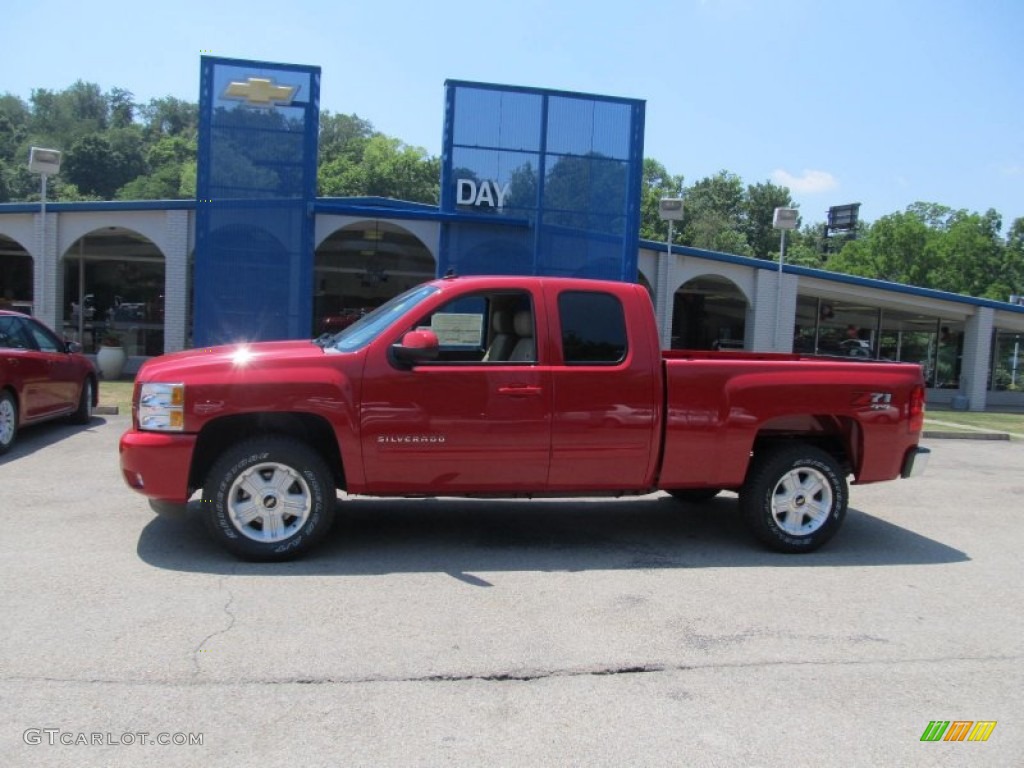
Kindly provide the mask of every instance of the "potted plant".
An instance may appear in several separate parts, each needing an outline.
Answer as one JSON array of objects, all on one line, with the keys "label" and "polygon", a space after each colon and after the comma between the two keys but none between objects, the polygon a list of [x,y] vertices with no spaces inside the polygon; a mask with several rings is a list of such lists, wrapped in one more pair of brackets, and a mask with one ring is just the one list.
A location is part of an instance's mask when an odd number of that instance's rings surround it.
[{"label": "potted plant", "polygon": [[115,380],[120,378],[126,362],[126,354],[119,335],[112,331],[107,331],[102,335],[96,359],[104,380]]}]

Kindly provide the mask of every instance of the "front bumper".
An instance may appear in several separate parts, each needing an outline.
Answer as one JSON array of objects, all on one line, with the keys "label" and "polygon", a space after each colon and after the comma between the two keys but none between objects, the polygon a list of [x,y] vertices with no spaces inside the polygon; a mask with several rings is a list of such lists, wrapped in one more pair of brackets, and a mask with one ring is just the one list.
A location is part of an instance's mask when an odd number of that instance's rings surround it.
[{"label": "front bumper", "polygon": [[149,498],[182,503],[187,502],[189,495],[188,482],[192,456],[198,436],[190,434],[148,432],[129,430],[122,435],[119,446],[121,468],[123,477],[128,486]]},{"label": "front bumper", "polygon": [[901,472],[901,477],[905,479],[920,476],[926,470],[931,451],[927,448],[916,446],[908,450],[904,458],[903,464]]}]

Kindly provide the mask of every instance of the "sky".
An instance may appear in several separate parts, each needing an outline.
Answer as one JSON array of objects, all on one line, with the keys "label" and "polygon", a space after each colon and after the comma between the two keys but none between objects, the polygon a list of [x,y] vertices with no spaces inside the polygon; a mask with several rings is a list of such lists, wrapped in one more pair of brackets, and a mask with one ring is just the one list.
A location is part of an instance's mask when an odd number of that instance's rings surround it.
[{"label": "sky", "polygon": [[646,100],[645,157],[653,158],[690,184],[725,169],[749,184],[770,180],[789,187],[806,223],[823,220],[829,206],[861,202],[861,216],[871,221],[921,200],[981,213],[992,207],[1003,216],[1004,229],[1024,212],[1024,3],[1020,0],[638,0],[613,3],[600,0],[436,0],[243,2],[224,0],[152,2],[3,0],[0,7],[4,44],[0,62],[0,91],[29,99],[34,88],[61,90],[79,80],[131,91],[140,103],[166,95],[197,102],[201,54],[321,66],[321,109],[367,118],[377,130],[440,155],[446,78],[636,98]]}]

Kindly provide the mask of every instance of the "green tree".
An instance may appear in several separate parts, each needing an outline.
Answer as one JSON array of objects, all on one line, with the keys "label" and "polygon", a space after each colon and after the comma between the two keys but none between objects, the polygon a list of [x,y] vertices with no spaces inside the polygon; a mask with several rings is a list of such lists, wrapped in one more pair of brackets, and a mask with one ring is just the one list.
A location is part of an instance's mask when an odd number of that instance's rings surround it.
[{"label": "green tree", "polygon": [[373,196],[388,197],[410,201],[436,204],[438,200],[440,163],[439,159],[430,157],[424,149],[403,144],[400,140],[379,133],[368,139],[358,135],[347,138],[343,149],[320,167],[319,180],[320,193],[329,196]]},{"label": "green tree", "polygon": [[[664,198],[677,198],[683,196],[684,180],[682,175],[674,176],[669,173],[663,164],[652,158],[644,158],[642,168],[640,227],[640,238],[660,241],[667,240],[667,223],[661,220],[659,213],[660,200]],[[674,242],[681,242],[682,230],[677,227],[673,238]]]},{"label": "green tree", "polygon": [[367,195],[390,197],[409,201],[436,204],[439,198],[440,159],[430,157],[423,148],[408,146],[397,139],[378,134],[371,138],[367,143],[362,162]]},{"label": "green tree", "polygon": [[115,87],[107,94],[110,116],[110,125],[115,128],[127,128],[133,124],[135,106],[133,93],[124,89]]},{"label": "green tree", "polygon": [[748,256],[753,254],[744,231],[745,196],[742,180],[736,175],[723,170],[714,176],[703,178],[685,191],[685,214],[682,240],[683,244],[699,248]]},{"label": "green tree", "polygon": [[934,252],[933,243],[937,231],[930,228],[916,212],[908,211],[883,217],[870,226],[864,236],[845,245],[840,252],[829,258],[827,268],[834,271],[920,286],[929,286]]},{"label": "green tree", "polygon": [[187,138],[194,138],[197,132],[198,124],[198,104],[173,97],[164,97],[156,99],[151,99],[148,105],[139,107],[138,111],[142,117],[145,130],[149,137],[154,140],[163,136],[183,136]]},{"label": "green tree", "polygon": [[1002,297],[1003,301],[1011,295],[1024,295],[1024,218],[1018,218],[1013,221],[1007,235],[1003,266],[1000,272],[1006,291],[1006,295]]},{"label": "green tree", "polygon": [[960,211],[950,214],[944,230],[939,230],[931,245],[932,272],[929,276],[930,287],[981,297],[1005,300],[1010,291],[1003,279],[1005,244],[1000,235],[1001,218],[996,211],[989,209],[985,214],[969,213]]},{"label": "green tree", "polygon": [[108,135],[96,133],[77,139],[66,154],[62,164],[61,173],[69,183],[74,184],[85,195],[96,195],[103,199],[112,199],[116,190],[137,175],[139,160],[134,154],[128,155],[123,153],[124,146],[117,150]]},{"label": "green tree", "polygon": [[0,99],[0,160],[15,161],[28,133],[31,119],[31,113],[27,104],[19,98],[11,94],[4,94]]},{"label": "green tree", "polygon": [[32,114],[31,132],[37,136],[47,139],[59,139],[62,146],[67,146],[79,137],[104,131],[108,126],[108,102],[98,85],[79,80],[63,91],[56,92],[45,89],[36,89],[31,92]]},{"label": "green tree", "polygon": [[321,113],[319,123],[319,159],[322,164],[329,162],[340,155],[345,154],[352,156],[351,150],[355,150],[360,158],[365,147],[365,142],[375,134],[372,123],[355,115],[333,114],[326,110]]},{"label": "green tree", "polygon": [[190,195],[183,187],[183,170],[188,166],[194,172],[196,149],[195,141],[181,136],[168,136],[161,138],[147,150],[145,161],[146,171],[119,189],[116,195],[119,199],[187,199],[195,196],[195,187],[193,182]]},{"label": "green tree", "polygon": [[773,229],[774,210],[778,207],[790,208],[797,207],[793,201],[789,189],[767,181],[762,183],[747,186],[741,209],[741,221],[740,228],[753,255],[763,259],[777,259],[781,242],[780,231]]}]

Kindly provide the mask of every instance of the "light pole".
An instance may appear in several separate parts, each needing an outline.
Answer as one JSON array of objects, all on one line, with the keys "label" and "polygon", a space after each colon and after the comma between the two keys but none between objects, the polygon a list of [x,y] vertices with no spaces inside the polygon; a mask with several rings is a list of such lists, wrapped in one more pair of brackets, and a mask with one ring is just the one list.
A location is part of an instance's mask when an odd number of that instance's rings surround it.
[{"label": "light pole", "polygon": [[[30,147],[29,168],[30,172],[41,174],[41,252],[39,260],[39,283],[42,295],[38,297],[33,296],[33,305],[38,299],[40,307],[35,309],[32,313],[47,318],[46,312],[48,308],[45,303],[46,291],[46,204],[47,182],[49,175],[55,175],[59,173],[62,153],[58,150],[35,147]],[[54,318],[48,318],[52,324]]]},{"label": "light pole", "polygon": [[662,338],[662,347],[671,348],[671,335],[668,287],[668,277],[672,256],[672,243],[674,236],[674,222],[682,220],[684,211],[683,198],[662,198],[659,202],[659,219],[668,222],[667,254],[663,264],[659,264],[658,277],[658,297],[661,311],[660,315]]},{"label": "light pole", "polygon": [[796,229],[799,218],[799,211],[794,208],[778,207],[774,209],[773,228],[781,230],[781,246],[777,277],[777,291],[775,311],[775,325],[773,346],[776,352],[780,347],[780,327],[783,267],[785,255],[786,235],[787,230]]}]

